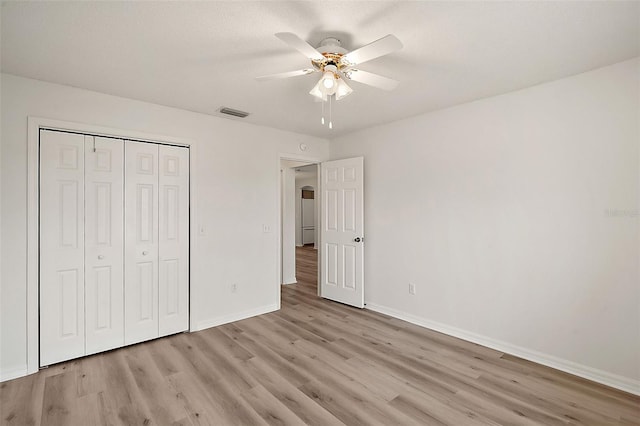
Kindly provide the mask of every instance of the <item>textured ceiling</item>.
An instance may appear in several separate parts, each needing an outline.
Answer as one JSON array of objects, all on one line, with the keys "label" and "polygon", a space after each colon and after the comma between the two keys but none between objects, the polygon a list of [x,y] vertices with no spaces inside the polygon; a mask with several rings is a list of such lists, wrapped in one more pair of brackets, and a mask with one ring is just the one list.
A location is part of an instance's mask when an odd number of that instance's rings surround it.
[{"label": "textured ceiling", "polygon": [[[232,1],[226,2],[2,2],[1,54],[3,72],[214,115],[222,105],[251,112],[244,121],[327,138],[331,138],[355,130],[486,97],[508,92],[629,59],[640,54],[640,2],[360,2],[341,1],[259,2]],[[392,32],[405,44],[401,51],[366,63],[359,68],[397,79],[401,85],[390,93],[352,82],[353,94],[333,105],[334,130],[320,125],[320,105],[307,93],[318,79],[317,74],[276,81],[256,82],[253,77],[309,67],[308,60],[272,35],[277,32],[292,32],[316,46],[326,36],[340,37],[346,50],[352,50]]]}]

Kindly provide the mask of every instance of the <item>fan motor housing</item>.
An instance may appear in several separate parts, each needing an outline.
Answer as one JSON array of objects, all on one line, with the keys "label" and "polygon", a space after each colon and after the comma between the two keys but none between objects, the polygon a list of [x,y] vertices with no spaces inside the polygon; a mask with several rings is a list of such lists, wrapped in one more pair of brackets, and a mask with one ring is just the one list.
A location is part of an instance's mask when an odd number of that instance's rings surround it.
[{"label": "fan motor housing", "polygon": [[341,41],[334,37],[327,37],[321,41],[320,45],[317,49],[326,59],[319,61],[312,60],[311,62],[314,68],[318,71],[324,71],[324,67],[328,65],[334,65],[340,71],[343,67],[340,60],[343,55],[347,53],[347,50],[341,47]]},{"label": "fan motor housing", "polygon": [[347,50],[341,47],[341,41],[334,37],[329,37],[322,40],[317,50],[322,53],[331,53],[338,54],[342,55],[347,53]]}]

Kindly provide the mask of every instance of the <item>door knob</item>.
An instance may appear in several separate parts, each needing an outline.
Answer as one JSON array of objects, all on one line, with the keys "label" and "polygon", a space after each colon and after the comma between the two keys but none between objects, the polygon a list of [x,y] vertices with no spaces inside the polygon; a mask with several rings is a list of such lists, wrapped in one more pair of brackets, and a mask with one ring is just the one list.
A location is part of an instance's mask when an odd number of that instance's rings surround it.
[{"label": "door knob", "polygon": [[145,256],[148,255],[148,251],[144,251],[141,253]]},{"label": "door knob", "polygon": [[362,238],[360,237],[356,237],[354,240],[354,242],[361,242],[362,240]]},{"label": "door knob", "polygon": [[103,255],[99,255],[96,257],[100,260],[104,259],[104,256]]}]

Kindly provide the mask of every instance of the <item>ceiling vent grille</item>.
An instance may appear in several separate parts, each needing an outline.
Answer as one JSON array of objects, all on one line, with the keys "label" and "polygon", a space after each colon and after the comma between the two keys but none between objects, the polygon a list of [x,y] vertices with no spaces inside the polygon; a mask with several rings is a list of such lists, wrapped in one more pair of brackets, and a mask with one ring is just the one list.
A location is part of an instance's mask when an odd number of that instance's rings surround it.
[{"label": "ceiling vent grille", "polygon": [[250,114],[247,112],[241,111],[226,107],[222,107],[219,111],[220,113],[233,116],[235,117],[244,118],[248,116]]}]

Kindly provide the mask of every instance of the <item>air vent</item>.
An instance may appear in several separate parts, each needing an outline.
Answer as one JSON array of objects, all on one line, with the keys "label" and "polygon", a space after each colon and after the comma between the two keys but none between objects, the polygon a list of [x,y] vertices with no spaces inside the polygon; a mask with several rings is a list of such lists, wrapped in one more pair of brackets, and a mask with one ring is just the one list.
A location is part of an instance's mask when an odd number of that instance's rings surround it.
[{"label": "air vent", "polygon": [[249,113],[242,111],[226,107],[220,107],[222,108],[218,111],[221,113],[241,118],[246,118],[249,114]]}]

